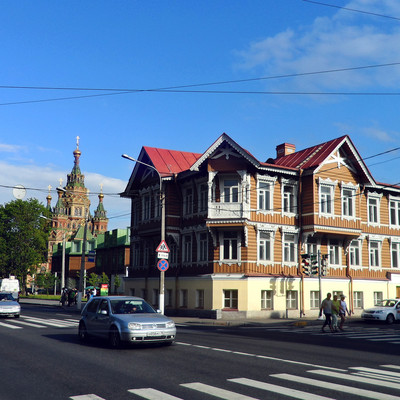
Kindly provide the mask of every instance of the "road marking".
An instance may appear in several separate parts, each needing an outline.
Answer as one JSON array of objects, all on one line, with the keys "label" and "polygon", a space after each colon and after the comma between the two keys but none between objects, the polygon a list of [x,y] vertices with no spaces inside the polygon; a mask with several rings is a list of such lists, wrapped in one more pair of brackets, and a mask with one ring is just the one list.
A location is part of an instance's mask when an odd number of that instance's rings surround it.
[{"label": "road marking", "polygon": [[306,392],[294,389],[287,388],[280,386],[276,385],[245,378],[239,378],[235,379],[227,379],[229,381],[259,389],[281,394],[298,399],[305,400],[335,400],[335,399],[313,394]]},{"label": "road marking", "polygon": [[[380,380],[372,379],[367,378],[358,376],[342,374],[343,373],[330,372],[329,377],[347,380],[356,382],[369,384],[377,386],[388,387],[388,383],[384,381]],[[326,375],[326,371],[320,370],[311,370],[310,373],[327,376]],[[400,389],[400,384],[392,383],[390,385],[391,390],[392,389]]]},{"label": "road marking", "polygon": [[30,322],[42,324],[61,328],[70,327],[75,326],[71,323],[62,321],[63,320],[51,319],[43,319],[35,317],[33,317],[23,316],[24,319]]},{"label": "road marking", "polygon": [[356,370],[358,371],[371,373],[378,374],[384,376],[388,376],[393,377],[400,378],[400,373],[396,372],[380,370],[381,369],[376,369],[364,367],[349,367],[349,370]]},{"label": "road marking", "polygon": [[383,368],[396,369],[400,369],[400,365],[395,365],[390,364],[386,365],[381,365],[379,366]]},{"label": "road marking", "polygon": [[306,366],[314,368],[327,369],[331,371],[346,372],[348,370],[326,367],[328,366],[317,365],[309,363],[303,362],[284,359],[273,357],[255,354],[247,353],[242,353],[231,350],[224,349],[205,346],[195,345],[189,343],[181,342],[174,342],[177,344],[188,346],[195,347],[208,350],[223,352],[230,353],[238,355],[254,357],[264,359],[283,362],[293,364]]},{"label": "road marking", "polygon": [[222,399],[229,400],[258,400],[258,399],[223,389],[208,385],[198,382],[192,382],[194,383],[183,384],[179,385],[193,390],[194,390],[214,396]]},{"label": "road marking", "polygon": [[[328,389],[360,396],[364,398],[369,398],[375,400],[399,400],[399,397],[368,390],[353,387],[349,386],[345,386],[342,384],[337,384],[308,378],[283,373],[281,374],[273,374],[269,376],[273,377],[286,380],[298,383],[302,383],[307,385],[314,386],[321,388]],[[325,376],[327,376],[326,371],[323,371]],[[329,377],[333,377],[331,373],[329,373]]]},{"label": "road marking", "polygon": [[94,394],[88,394],[84,395],[74,396],[70,397],[71,400],[105,400],[105,399]]},{"label": "road marking", "polygon": [[23,328],[19,326],[15,326],[0,322],[0,325],[11,329],[23,329]]},{"label": "road marking", "polygon": [[10,322],[24,325],[33,327],[38,328],[45,328],[45,326],[32,323],[28,322],[15,319],[11,321]]},{"label": "road marking", "polygon": [[127,391],[148,400],[183,400],[179,398],[162,392],[155,389],[149,388],[144,388],[140,389],[131,389]]}]

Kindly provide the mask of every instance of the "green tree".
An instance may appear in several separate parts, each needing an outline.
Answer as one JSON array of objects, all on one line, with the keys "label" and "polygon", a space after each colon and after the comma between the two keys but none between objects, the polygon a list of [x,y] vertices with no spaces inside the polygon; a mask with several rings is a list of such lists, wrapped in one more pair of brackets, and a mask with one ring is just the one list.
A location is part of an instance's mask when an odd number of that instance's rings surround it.
[{"label": "green tree", "polygon": [[109,284],[109,279],[107,275],[106,275],[104,271],[101,276],[100,278],[99,276],[99,283],[102,284]]},{"label": "green tree", "polygon": [[45,216],[49,213],[47,209],[35,199],[30,199],[26,201],[20,200],[12,201],[4,205],[0,205],[0,276],[7,277],[14,274],[20,281],[21,287],[26,288],[26,279],[29,274],[33,275],[41,264],[47,261],[49,226],[44,219],[39,216]]},{"label": "green tree", "polygon": [[97,274],[93,273],[91,273],[87,278],[87,280],[88,286],[92,286],[97,287],[97,286],[99,282],[100,278]]},{"label": "green tree", "polygon": [[119,292],[118,291],[118,287],[119,288],[121,284],[121,280],[119,275],[115,275],[114,282],[115,293]]},{"label": "green tree", "polygon": [[49,290],[53,289],[55,285],[56,282],[59,282],[59,280],[55,275],[50,272],[45,272],[47,273],[42,273],[36,274],[35,280],[35,284],[40,288],[46,290],[46,293],[49,294]]}]

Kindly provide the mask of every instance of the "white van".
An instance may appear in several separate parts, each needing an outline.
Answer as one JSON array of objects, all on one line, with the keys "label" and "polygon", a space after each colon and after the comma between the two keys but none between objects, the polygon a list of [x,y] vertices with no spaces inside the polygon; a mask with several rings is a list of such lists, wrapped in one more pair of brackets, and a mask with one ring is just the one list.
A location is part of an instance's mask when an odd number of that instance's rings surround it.
[{"label": "white van", "polygon": [[10,276],[10,278],[6,278],[0,279],[0,292],[10,292],[17,301],[19,298],[20,287],[18,279],[15,278],[15,276]]}]

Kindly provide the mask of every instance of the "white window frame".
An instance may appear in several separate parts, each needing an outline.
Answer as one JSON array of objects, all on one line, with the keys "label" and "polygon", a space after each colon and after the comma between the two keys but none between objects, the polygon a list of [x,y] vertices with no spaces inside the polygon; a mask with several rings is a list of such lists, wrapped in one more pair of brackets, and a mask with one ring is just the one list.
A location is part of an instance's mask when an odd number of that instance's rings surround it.
[{"label": "white window frame", "polygon": [[350,183],[349,184],[341,183],[341,189],[342,219],[350,219],[354,220],[356,217],[356,204],[355,200],[358,186],[354,185]]},{"label": "white window frame", "polygon": [[328,215],[330,216],[334,215],[334,187],[331,185],[320,185],[319,190],[319,208],[320,214],[324,215]]},{"label": "white window frame", "polygon": [[353,305],[354,309],[363,309],[364,302],[363,293],[364,292],[358,291],[354,291],[353,294]]},{"label": "white window frame", "polygon": [[328,249],[329,265],[332,266],[337,266],[341,265],[342,250],[342,246],[341,246],[339,241],[337,240],[330,240],[329,242]]},{"label": "white window frame", "polygon": [[399,197],[389,196],[389,221],[390,227],[399,228],[400,228],[400,199]]},{"label": "white window frame", "polygon": [[257,175],[257,212],[268,213],[273,213],[274,209],[273,198],[275,183],[277,179],[276,177],[272,177],[261,175]]},{"label": "white window frame", "polygon": [[226,309],[238,310],[238,290],[236,289],[224,289],[223,292],[223,308]]},{"label": "white window frame", "polygon": [[383,300],[383,292],[379,291],[374,291],[373,295],[374,297],[374,305],[375,305],[379,302]]},{"label": "white window frame", "polygon": [[390,244],[391,260],[391,268],[399,269],[400,267],[400,242],[392,240]]},{"label": "white window frame", "polygon": [[193,198],[194,200],[193,192],[193,188],[191,187],[186,187],[185,189],[184,187],[183,202],[183,212],[184,216],[192,215],[193,213]]},{"label": "white window frame", "polygon": [[179,307],[183,308],[187,308],[188,306],[188,290],[186,289],[180,289],[179,292]]},{"label": "white window frame", "polygon": [[183,237],[183,260],[182,260],[184,263],[188,263],[192,262],[192,235],[190,234],[185,234]]},{"label": "white window frame", "polygon": [[221,203],[241,203],[241,181],[238,176],[221,176],[220,180],[221,186]]},{"label": "white window frame", "polygon": [[199,309],[204,309],[205,303],[204,304],[205,298],[205,293],[204,289],[196,289],[196,308]]},{"label": "white window frame", "polygon": [[258,262],[272,262],[273,260],[273,232],[269,231],[260,230],[259,232],[258,230]]},{"label": "white window frame", "polygon": [[381,242],[376,240],[369,240],[369,264],[371,268],[380,268],[381,266]]},{"label": "white window frame", "polygon": [[205,232],[201,232],[197,233],[197,261],[200,262],[207,262],[208,260],[208,234],[205,230]]},{"label": "white window frame", "polygon": [[320,299],[320,292],[318,291],[310,291],[310,309],[319,309],[320,307],[321,302]]},{"label": "white window frame", "polygon": [[266,310],[273,310],[273,290],[261,290],[261,309]]},{"label": "white window frame", "polygon": [[290,310],[298,309],[298,291],[296,290],[287,290],[286,293],[286,307],[289,311]]},{"label": "white window frame", "polygon": [[293,215],[297,214],[297,186],[295,182],[286,179],[282,179],[281,186],[282,209],[282,215]]},{"label": "white window frame", "polygon": [[297,234],[293,232],[283,232],[282,243],[283,261],[285,264],[296,263],[297,261]]},{"label": "white window frame", "polygon": [[[221,260],[229,262],[236,262],[240,260],[241,235],[241,231],[221,231],[220,250],[220,256]],[[225,257],[226,254],[225,249],[226,246],[228,246],[228,257]],[[236,248],[234,247],[236,242]],[[236,258],[234,257],[236,254]]]},{"label": "white window frame", "polygon": [[356,239],[350,242],[349,249],[349,265],[352,267],[358,267],[362,266],[362,262],[361,258],[362,252],[362,243],[360,240]]},{"label": "white window frame", "polygon": [[[368,224],[371,225],[375,226],[380,224],[380,204],[382,195],[373,193],[368,193],[367,196],[368,219]],[[373,204],[372,201],[376,202],[376,204]]]},{"label": "white window frame", "polygon": [[208,184],[206,183],[200,183],[198,186],[198,209],[199,213],[202,213],[207,211],[208,207]]}]

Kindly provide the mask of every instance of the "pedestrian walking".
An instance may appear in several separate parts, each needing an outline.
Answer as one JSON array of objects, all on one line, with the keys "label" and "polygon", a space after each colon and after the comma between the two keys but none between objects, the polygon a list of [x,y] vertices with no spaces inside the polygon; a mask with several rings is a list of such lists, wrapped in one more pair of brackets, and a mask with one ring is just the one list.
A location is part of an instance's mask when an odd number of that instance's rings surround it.
[{"label": "pedestrian walking", "polygon": [[325,332],[325,326],[327,326],[328,325],[332,333],[333,332],[334,332],[332,325],[332,308],[333,306],[331,298],[331,293],[327,293],[327,297],[322,301],[320,309],[320,315],[321,317],[323,312],[325,316],[325,320],[323,325],[321,329],[321,332]]},{"label": "pedestrian walking", "polygon": [[351,314],[348,309],[347,306],[345,299],[346,296],[342,294],[341,296],[340,305],[339,314],[341,321],[339,327],[340,330],[343,331],[343,326],[345,322],[346,318],[346,313],[350,316]]},{"label": "pedestrian walking", "polygon": [[335,294],[333,297],[332,304],[332,329],[333,327],[334,331],[338,331],[339,327],[338,321],[339,317],[340,304],[340,300],[338,299],[338,295]]}]

